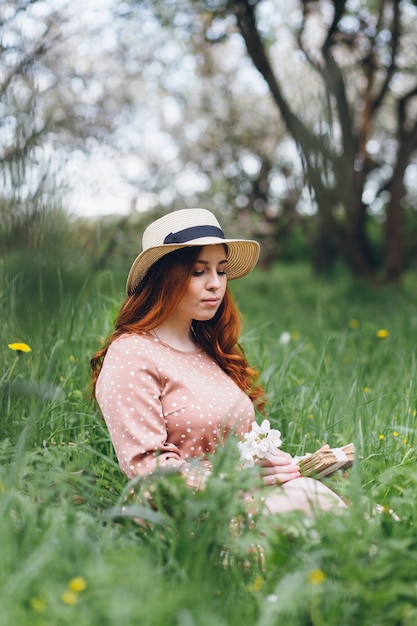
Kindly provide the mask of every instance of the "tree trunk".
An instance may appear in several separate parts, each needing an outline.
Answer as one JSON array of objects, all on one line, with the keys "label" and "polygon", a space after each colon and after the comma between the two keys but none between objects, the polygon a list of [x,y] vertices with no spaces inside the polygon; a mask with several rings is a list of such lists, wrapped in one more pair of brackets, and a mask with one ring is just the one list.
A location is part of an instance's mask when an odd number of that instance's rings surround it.
[{"label": "tree trunk", "polygon": [[[314,191],[317,208],[316,232],[313,244],[314,266],[320,270],[331,264],[339,251],[352,271],[373,283],[377,282],[377,267],[365,226],[367,215],[366,207],[362,201],[363,192],[370,173],[375,167],[382,167],[382,163],[368,159],[367,142],[372,136],[372,121],[380,110],[398,67],[397,59],[401,36],[400,3],[395,0],[384,2],[375,10],[379,30],[388,21],[390,28],[389,64],[381,66],[377,35],[368,36],[368,48],[364,47],[359,67],[367,86],[362,99],[362,113],[359,129],[355,125],[355,118],[361,107],[349,102],[345,74],[335,51],[350,44],[339,24],[346,9],[346,1],[334,2],[335,10],[319,55],[312,54],[303,44],[303,36],[309,13],[313,8],[314,0],[306,0],[300,4],[304,6],[303,19],[299,32],[298,42],[305,57],[322,82],[328,104],[328,124],[340,131],[340,145],[336,147],[332,133],[327,137],[310,129],[288,100],[271,64],[267,48],[258,29],[256,18],[256,2],[249,0],[229,0],[228,7],[234,13],[249,56],[269,87],[270,93],[291,135],[302,153],[309,185]],[[417,145],[417,124],[413,125],[413,112],[408,103],[417,96],[417,87],[413,86],[409,93],[396,101],[398,105],[398,156],[392,179],[387,187],[392,194],[386,216],[386,238],[385,279],[394,282],[399,282],[403,266],[403,218],[402,199],[404,192],[403,181],[405,170]],[[359,28],[353,42],[359,46],[363,33]]]},{"label": "tree trunk", "polygon": [[404,237],[403,228],[403,207],[402,203],[403,191],[403,182],[402,177],[395,177],[390,188],[391,196],[389,204],[387,208],[385,229],[386,249],[386,257],[385,262],[386,274],[385,278],[388,283],[400,284],[401,276],[403,269],[403,241]]},{"label": "tree trunk", "polygon": [[[403,217],[404,175],[412,153],[417,148],[417,123],[415,123],[413,128],[408,131],[400,130],[400,138],[398,146],[398,153],[396,166],[388,189],[390,193],[390,199],[386,213],[385,238],[386,242],[385,275],[386,281],[396,284],[400,283],[403,266],[404,240]],[[399,119],[401,125],[404,119],[404,105],[407,98],[405,98],[399,108]]]}]

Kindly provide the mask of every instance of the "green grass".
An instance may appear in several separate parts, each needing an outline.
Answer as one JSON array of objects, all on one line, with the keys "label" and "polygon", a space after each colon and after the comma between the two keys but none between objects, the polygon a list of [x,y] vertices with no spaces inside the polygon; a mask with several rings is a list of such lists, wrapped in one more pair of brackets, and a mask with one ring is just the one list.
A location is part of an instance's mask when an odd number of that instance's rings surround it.
[{"label": "green grass", "polygon": [[[250,360],[260,368],[268,396],[270,420],[283,433],[283,446],[294,455],[313,450],[326,441],[335,446],[354,440],[361,458],[345,477],[337,475],[328,482],[352,502],[344,516],[319,515],[310,521],[297,514],[249,518],[238,494],[256,488],[258,479],[249,472],[236,473],[234,442],[215,456],[215,471],[205,490],[193,495],[174,474],[160,479],[153,487],[159,511],[151,510],[129,492],[145,490],[149,485],[129,485],[119,470],[106,429],[96,409],[87,396],[89,358],[109,331],[123,295],[124,277],[107,272],[99,276],[61,276],[31,285],[30,296],[20,276],[7,269],[2,270],[0,376],[0,527],[2,563],[0,570],[0,626],[50,625],[233,626],[329,626],[414,626],[417,622],[417,543],[415,527],[417,512],[416,425],[417,276],[407,275],[402,291],[387,287],[377,291],[342,274],[326,280],[313,277],[305,266],[291,266],[255,273],[231,285],[244,317],[242,343]],[[6,346],[16,341],[28,343],[33,351],[19,355]],[[70,592],[72,578],[83,577],[85,590]],[[292,334],[288,344],[279,340],[284,332]],[[384,506],[382,513],[373,513],[376,503]],[[381,328],[389,332],[385,338],[377,337]],[[388,512],[391,507],[399,517],[399,522]]]}]

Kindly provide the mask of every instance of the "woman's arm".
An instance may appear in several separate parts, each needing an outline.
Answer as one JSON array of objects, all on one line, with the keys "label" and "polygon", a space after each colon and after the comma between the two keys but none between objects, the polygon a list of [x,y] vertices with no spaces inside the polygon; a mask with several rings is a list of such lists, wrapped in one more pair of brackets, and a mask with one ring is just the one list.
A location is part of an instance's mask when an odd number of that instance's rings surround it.
[{"label": "woman's arm", "polygon": [[141,353],[139,345],[133,337],[125,336],[113,342],[108,349],[96,387],[96,397],[109,432],[121,469],[131,478],[139,474],[145,475],[153,472],[157,469],[182,469],[185,473],[187,465],[178,447],[167,441],[168,435],[161,402],[162,385],[156,366],[145,352]]}]

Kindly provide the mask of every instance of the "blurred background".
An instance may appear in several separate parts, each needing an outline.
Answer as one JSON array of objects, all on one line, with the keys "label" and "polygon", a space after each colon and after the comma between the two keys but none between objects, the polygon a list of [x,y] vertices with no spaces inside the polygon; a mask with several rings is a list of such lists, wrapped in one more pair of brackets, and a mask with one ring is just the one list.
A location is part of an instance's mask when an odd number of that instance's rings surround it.
[{"label": "blurred background", "polygon": [[417,10],[416,1],[238,0],[163,0],[159,1],[135,0],[10,0],[0,3],[0,238],[1,278],[18,270],[18,283],[32,290],[43,271],[44,281],[77,282],[85,271],[121,267],[125,270],[138,251],[143,225],[155,216],[183,207],[204,206],[216,212],[228,233],[258,238],[262,244],[261,267],[280,262],[305,261],[319,274],[343,270],[372,283],[401,283],[402,274],[417,267]]},{"label": "blurred background", "polygon": [[[121,626],[252,626],[348,624],[352,626],[415,626],[417,622],[416,578],[417,446],[417,0],[0,0],[0,531],[2,554],[0,573],[0,626]],[[123,299],[127,270],[140,248],[143,228],[154,218],[172,210],[201,206],[215,211],[227,235],[257,238],[263,246],[259,266],[246,279],[231,284],[244,320],[242,342],[249,361],[260,370],[268,401],[268,419],[282,431],[285,450],[300,456],[328,443],[335,447],[354,441],[359,459],[347,476],[339,471],[330,484],[352,503],[345,516],[272,523],[248,516],[241,491],[254,494],[257,477],[236,472],[233,448],[216,455],[216,470],[206,490],[191,493],[177,476],[161,477],[157,511],[135,508],[131,490],[120,470],[103,420],[89,393],[89,359],[102,346]]]}]

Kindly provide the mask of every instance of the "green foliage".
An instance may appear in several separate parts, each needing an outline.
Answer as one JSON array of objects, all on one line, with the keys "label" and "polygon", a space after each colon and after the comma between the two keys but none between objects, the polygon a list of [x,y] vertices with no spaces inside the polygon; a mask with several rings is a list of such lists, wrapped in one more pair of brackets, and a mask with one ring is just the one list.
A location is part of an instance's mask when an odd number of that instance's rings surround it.
[{"label": "green foliage", "polygon": [[[88,394],[89,359],[109,331],[123,293],[124,278],[107,272],[92,276],[77,269],[73,283],[64,283],[53,307],[41,296],[35,312],[18,315],[24,296],[11,263],[3,270],[0,399],[0,531],[2,538],[2,566],[0,573],[0,626],[14,624],[36,626],[114,624],[163,626],[272,626],[283,623],[293,626],[340,624],[352,626],[413,626],[417,619],[416,583],[417,549],[415,534],[417,499],[415,418],[417,408],[415,347],[417,334],[416,277],[408,275],[402,291],[386,288],[376,292],[341,273],[325,280],[313,278],[305,266],[276,267],[266,273],[259,271],[230,285],[244,315],[242,344],[250,360],[260,368],[268,396],[270,420],[283,432],[283,446],[294,454],[311,451],[326,441],[335,446],[354,440],[361,458],[346,476],[336,475],[327,482],[352,503],[345,513],[337,516],[319,514],[312,520],[295,513],[273,517],[263,515],[259,500],[251,518],[241,498],[242,492],[258,493],[259,477],[251,471],[235,472],[236,452],[233,440],[213,458],[215,470],[204,491],[191,492],[176,474],[161,476],[151,484],[128,482],[119,470],[106,428]],[[32,352],[18,352],[7,347],[14,342],[26,342]],[[156,511],[142,495],[149,488],[158,507]]]}]

